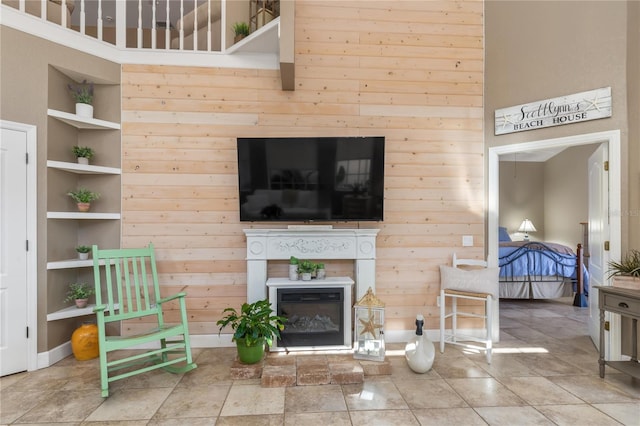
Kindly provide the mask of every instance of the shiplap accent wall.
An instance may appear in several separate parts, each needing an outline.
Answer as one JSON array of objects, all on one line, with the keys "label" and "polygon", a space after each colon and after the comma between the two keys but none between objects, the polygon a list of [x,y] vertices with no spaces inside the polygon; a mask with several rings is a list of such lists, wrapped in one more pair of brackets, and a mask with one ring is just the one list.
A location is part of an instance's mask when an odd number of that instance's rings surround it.
[{"label": "shiplap accent wall", "polygon": [[[339,223],[337,227],[378,227],[377,295],[386,302],[386,330],[413,330],[416,313],[424,314],[430,330],[438,327],[436,297],[439,290],[438,264],[449,262],[453,251],[473,257],[484,256],[483,126],[483,1],[359,1],[355,2],[297,1],[295,31],[296,91],[281,91],[279,71],[139,65],[124,65],[122,80],[123,106],[123,247],[143,246],[151,240],[156,246],[161,278],[166,292],[186,291],[192,334],[217,333],[215,323],[225,306],[238,306],[246,300],[245,238],[242,229],[252,225],[239,222],[235,139],[240,136],[382,135],[386,137],[385,192],[385,222]],[[351,262],[328,263],[329,275],[353,275]],[[286,276],[285,264],[271,264],[269,274]],[[462,235],[474,236],[474,248],[461,248]],[[287,225],[254,224],[257,228]],[[131,331],[137,324],[126,324]]]}]

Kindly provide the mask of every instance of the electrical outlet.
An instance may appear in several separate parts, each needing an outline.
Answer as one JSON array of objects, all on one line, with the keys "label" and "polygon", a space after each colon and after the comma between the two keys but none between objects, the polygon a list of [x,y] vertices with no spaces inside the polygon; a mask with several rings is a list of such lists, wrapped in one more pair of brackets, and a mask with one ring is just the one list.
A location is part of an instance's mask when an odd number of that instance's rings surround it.
[{"label": "electrical outlet", "polygon": [[472,247],[474,243],[473,240],[473,236],[467,235],[463,236],[462,237],[462,246],[465,247]]}]

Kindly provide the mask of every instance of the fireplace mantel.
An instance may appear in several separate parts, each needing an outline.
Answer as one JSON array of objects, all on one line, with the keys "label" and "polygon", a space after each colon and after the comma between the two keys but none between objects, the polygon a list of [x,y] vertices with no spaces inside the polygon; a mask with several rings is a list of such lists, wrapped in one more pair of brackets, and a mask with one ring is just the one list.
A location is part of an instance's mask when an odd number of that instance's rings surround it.
[{"label": "fireplace mantel", "polygon": [[376,239],[379,229],[335,229],[323,226],[297,226],[286,229],[244,229],[247,240],[247,301],[250,303],[267,298],[267,261],[272,260],[287,260],[292,256],[302,258],[322,260],[341,259],[354,259],[354,275],[356,300],[360,299],[370,286],[375,292],[375,275]]}]

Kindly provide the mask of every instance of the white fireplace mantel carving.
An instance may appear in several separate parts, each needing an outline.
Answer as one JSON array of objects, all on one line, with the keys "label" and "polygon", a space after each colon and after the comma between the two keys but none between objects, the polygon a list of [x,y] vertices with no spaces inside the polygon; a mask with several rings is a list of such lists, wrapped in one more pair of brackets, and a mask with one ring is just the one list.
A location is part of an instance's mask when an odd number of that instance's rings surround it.
[{"label": "white fireplace mantel carving", "polygon": [[287,260],[292,256],[300,258],[331,260],[332,259],[354,259],[355,296],[358,301],[366,292],[370,286],[375,292],[375,275],[376,239],[379,229],[335,229],[322,226],[305,226],[286,229],[244,229],[247,240],[247,299],[249,303],[267,298],[267,261],[272,260]]}]

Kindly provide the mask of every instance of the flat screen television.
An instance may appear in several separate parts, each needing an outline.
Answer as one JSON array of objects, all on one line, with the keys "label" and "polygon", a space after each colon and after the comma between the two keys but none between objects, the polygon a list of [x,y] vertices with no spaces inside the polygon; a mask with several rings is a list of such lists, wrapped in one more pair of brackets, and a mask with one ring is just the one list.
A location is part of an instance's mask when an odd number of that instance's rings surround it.
[{"label": "flat screen television", "polygon": [[240,221],[287,221],[292,222],[347,221],[383,221],[385,137],[303,137],[237,138],[240,216]]}]

